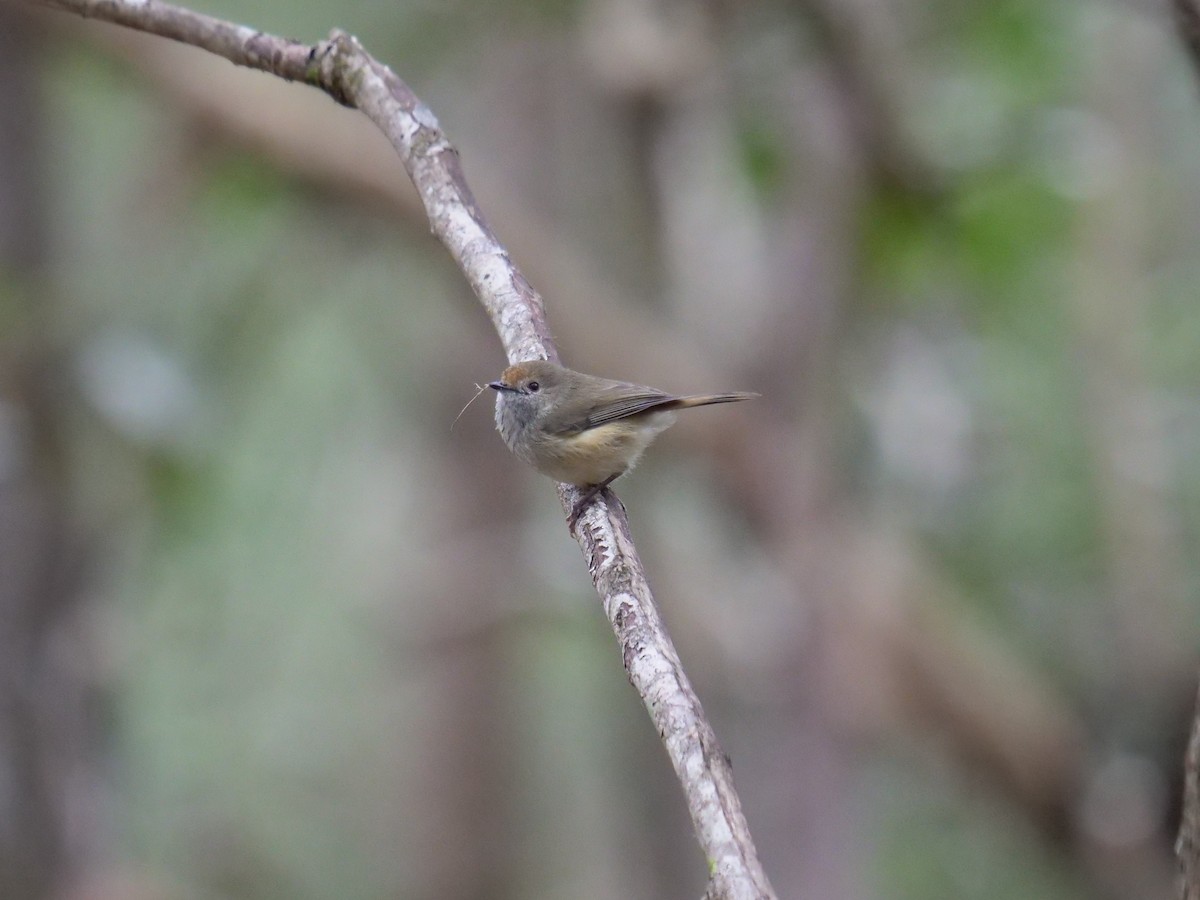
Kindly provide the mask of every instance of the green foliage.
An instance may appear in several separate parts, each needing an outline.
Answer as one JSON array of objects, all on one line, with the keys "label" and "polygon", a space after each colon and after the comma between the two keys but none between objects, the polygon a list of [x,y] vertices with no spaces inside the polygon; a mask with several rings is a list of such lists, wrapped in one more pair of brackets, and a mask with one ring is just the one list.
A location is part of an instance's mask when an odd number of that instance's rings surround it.
[{"label": "green foliage", "polygon": [[930,754],[923,765],[902,768],[886,763],[878,767],[872,802],[881,805],[875,836],[878,852],[874,865],[877,880],[888,900],[1023,900],[1032,896],[1044,900],[1081,900],[1092,895],[1072,877],[1064,861],[1048,850],[1043,840],[1021,819],[992,798],[955,788],[951,774],[936,767],[946,764]]},{"label": "green foliage", "polygon": [[762,202],[770,203],[774,198],[778,198],[786,177],[786,148],[780,135],[776,134],[761,121],[751,121],[743,125],[738,132],[743,169]]}]

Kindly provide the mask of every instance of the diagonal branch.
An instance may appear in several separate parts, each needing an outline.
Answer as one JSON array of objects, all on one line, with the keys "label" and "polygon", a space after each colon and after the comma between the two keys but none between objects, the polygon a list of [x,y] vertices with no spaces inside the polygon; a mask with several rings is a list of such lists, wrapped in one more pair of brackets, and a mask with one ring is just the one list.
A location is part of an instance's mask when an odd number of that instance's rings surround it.
[{"label": "diagonal branch", "polygon": [[[448,249],[491,318],[511,362],[541,357],[558,361],[540,297],[525,280],[487,224],[468,187],[457,154],[441,130],[435,116],[391,70],[368,55],[356,39],[335,29],[327,40],[311,45],[270,35],[155,0],[31,0],[37,4],[137,29],[205,49],[238,64],[318,87],[339,102],[364,112],[388,137],[420,195],[434,233]],[[590,573],[620,645],[624,667],[656,725],[686,796],[693,823],[711,872],[707,897],[746,900],[775,897],[759,861],[733,785],[731,770],[664,628],[620,506],[597,501],[583,515],[577,533]],[[561,485],[559,491],[565,512],[573,506],[576,490]]]},{"label": "diagonal branch", "polygon": [[1184,793],[1180,827],[1175,847],[1179,867],[1177,884],[1179,900],[1200,900],[1200,695],[1185,757],[1184,774]]}]

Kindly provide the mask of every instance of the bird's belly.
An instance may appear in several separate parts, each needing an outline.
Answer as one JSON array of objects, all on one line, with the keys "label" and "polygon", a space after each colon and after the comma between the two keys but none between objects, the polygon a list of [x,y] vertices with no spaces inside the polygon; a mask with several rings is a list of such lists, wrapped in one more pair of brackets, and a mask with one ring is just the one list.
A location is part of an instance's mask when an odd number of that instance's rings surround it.
[{"label": "bird's belly", "polygon": [[562,482],[578,485],[591,485],[601,483],[632,468],[646,448],[660,432],[674,421],[673,413],[660,413],[649,419],[641,417],[639,421],[621,420],[592,428],[557,441],[554,452],[542,455],[537,467],[542,473]]}]

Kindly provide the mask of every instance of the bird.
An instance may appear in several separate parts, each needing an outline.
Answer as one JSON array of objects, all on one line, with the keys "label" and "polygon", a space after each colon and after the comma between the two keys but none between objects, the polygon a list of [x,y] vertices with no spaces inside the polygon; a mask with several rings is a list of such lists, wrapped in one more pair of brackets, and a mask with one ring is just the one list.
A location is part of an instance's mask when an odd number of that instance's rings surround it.
[{"label": "bird", "polygon": [[756,392],[739,392],[678,396],[650,387],[581,373],[541,358],[515,363],[486,386],[497,392],[495,423],[505,443],[516,456],[542,474],[583,490],[567,521],[572,532],[586,506],[615,479],[632,469],[655,438],[675,422],[677,410],[715,404],[737,402],[760,397]]}]

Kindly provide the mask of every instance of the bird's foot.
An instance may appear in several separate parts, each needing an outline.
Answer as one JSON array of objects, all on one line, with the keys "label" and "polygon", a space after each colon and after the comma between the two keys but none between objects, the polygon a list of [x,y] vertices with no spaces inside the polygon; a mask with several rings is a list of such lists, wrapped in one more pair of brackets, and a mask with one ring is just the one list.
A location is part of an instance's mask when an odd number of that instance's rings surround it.
[{"label": "bird's foot", "polygon": [[[569,516],[567,522],[569,532],[574,534],[579,520],[582,514],[597,496],[606,490],[608,486],[617,476],[613,476],[598,484],[588,486],[575,503]],[[616,497],[609,492],[611,496]]]}]

